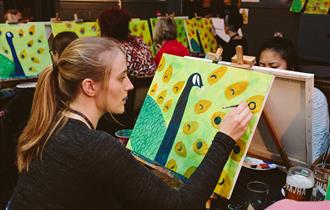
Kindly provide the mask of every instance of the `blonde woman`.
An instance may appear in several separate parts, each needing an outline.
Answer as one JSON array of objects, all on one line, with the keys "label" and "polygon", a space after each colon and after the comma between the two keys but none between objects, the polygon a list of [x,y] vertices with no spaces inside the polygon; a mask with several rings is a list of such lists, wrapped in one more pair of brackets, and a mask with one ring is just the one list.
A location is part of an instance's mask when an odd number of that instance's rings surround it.
[{"label": "blonde woman", "polygon": [[91,37],[74,40],[63,52],[58,61],[58,68],[45,70],[40,76],[33,104],[32,115],[27,126],[20,137],[17,150],[18,166],[20,173],[20,177],[11,199],[8,209],[12,210],[19,209],[136,209],[203,209],[205,202],[213,191],[223,167],[236,141],[243,135],[252,116],[247,104],[243,103],[237,108],[228,114],[224,119],[204,160],[188,182],[179,190],[171,189],[157,177],[137,161],[125,147],[113,137],[105,132],[94,130],[100,117],[106,112],[119,113],[124,112],[124,105],[127,98],[127,92],[133,88],[127,74],[125,55],[114,41],[105,38]]}]

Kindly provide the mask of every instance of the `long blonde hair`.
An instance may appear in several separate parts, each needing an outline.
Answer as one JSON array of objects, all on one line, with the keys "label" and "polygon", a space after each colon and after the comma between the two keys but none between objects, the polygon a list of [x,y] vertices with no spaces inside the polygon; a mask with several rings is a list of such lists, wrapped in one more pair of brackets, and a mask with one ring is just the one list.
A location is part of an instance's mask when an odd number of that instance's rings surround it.
[{"label": "long blonde hair", "polygon": [[[69,105],[77,96],[81,87],[81,83],[85,78],[89,78],[97,82],[101,81],[105,92],[108,88],[107,81],[109,81],[114,55],[122,52],[118,45],[115,41],[106,38],[92,37],[86,37],[75,40],[67,46],[61,55],[56,66],[47,68],[40,74],[32,105],[31,116],[25,128],[19,138],[17,149],[17,154],[18,168],[21,173],[25,169],[28,171],[32,160],[37,157],[42,158],[42,152],[47,142],[53,134],[57,131],[66,123],[67,119],[64,115]],[[112,55],[110,60],[101,60],[100,54],[108,51]]]}]

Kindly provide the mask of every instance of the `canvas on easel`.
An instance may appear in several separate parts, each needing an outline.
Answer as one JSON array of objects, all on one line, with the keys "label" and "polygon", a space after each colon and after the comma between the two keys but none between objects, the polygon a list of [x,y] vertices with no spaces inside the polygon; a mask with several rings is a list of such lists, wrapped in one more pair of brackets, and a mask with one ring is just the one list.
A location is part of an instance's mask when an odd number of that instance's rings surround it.
[{"label": "canvas on easel", "polygon": [[45,24],[43,23],[27,23],[25,24],[0,24],[0,79],[21,78],[36,76],[50,64],[51,64],[51,59],[49,51],[48,41],[46,37]]},{"label": "canvas on easel", "polygon": [[230,198],[242,164],[271,86],[274,76],[232,67],[215,64],[200,60],[175,56],[164,54],[155,75],[141,110],[128,144],[128,148],[151,162],[156,163],[174,172],[180,176],[187,178],[191,176],[204,157],[223,118],[231,109],[226,107],[246,101],[254,116],[250,123],[246,132],[238,142],[236,147],[231,154],[225,166],[218,183],[215,192],[223,197]]},{"label": "canvas on easel", "polygon": [[216,51],[218,47],[217,42],[213,33],[212,19],[210,18],[192,18],[194,19],[185,20],[185,27],[189,42],[189,46],[192,51],[195,52],[201,52],[201,48],[203,49],[204,53],[212,52]]},{"label": "canvas on easel", "polygon": [[152,46],[152,42],[151,35],[149,28],[148,22],[147,20],[143,20],[138,19],[130,21],[129,26],[129,28],[130,34],[142,38],[145,43],[146,44],[150,47]]},{"label": "canvas on easel", "polygon": [[58,33],[66,31],[74,32],[76,33],[78,37],[95,36],[100,36],[100,28],[98,23],[96,22],[85,22],[77,23],[73,21],[66,21],[62,22],[51,22],[51,26],[53,34],[55,37]]}]

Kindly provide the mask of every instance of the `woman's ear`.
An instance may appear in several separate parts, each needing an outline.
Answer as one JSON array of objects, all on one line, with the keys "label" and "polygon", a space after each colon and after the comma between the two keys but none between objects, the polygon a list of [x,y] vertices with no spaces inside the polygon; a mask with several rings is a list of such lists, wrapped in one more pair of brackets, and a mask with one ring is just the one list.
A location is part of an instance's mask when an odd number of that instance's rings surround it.
[{"label": "woman's ear", "polygon": [[89,78],[87,78],[83,80],[81,84],[82,85],[82,89],[83,93],[84,93],[88,96],[91,97],[95,96],[99,88],[99,84],[96,83],[96,82]]}]

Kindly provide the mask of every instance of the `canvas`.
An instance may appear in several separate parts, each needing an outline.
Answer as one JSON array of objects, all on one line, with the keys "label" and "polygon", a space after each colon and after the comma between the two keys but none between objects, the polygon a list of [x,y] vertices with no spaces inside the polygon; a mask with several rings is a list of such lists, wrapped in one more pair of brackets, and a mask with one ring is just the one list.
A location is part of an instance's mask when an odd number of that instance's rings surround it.
[{"label": "canvas", "polygon": [[148,21],[146,20],[141,20],[138,19],[130,21],[129,26],[129,30],[131,35],[137,36],[143,39],[146,44],[150,47],[152,46],[152,42],[151,35],[149,28]]},{"label": "canvas", "polygon": [[[214,28],[213,30],[212,19],[210,18],[200,18],[198,19],[194,18],[189,20],[185,20],[185,25],[186,31],[188,35],[189,44],[190,48],[196,52],[201,52],[201,48],[203,48],[204,53],[212,52],[216,52],[218,46],[217,42],[213,33]],[[198,47],[195,42],[199,42]],[[198,34],[197,36],[197,32],[198,30]]]},{"label": "canvas", "polygon": [[50,64],[51,64],[51,57],[49,53],[49,49],[48,42],[46,35],[45,27],[44,23],[28,23],[24,24],[0,24],[0,79],[7,79],[21,77],[27,77],[36,76]]},{"label": "canvas", "polygon": [[225,107],[235,105],[242,101],[247,101],[254,116],[250,123],[246,132],[238,142],[224,168],[215,192],[226,198],[230,197],[240,170],[243,161],[270,89],[274,76],[256,72],[218,65],[204,61],[164,54],[155,75],[134,128],[127,147],[139,155],[172,171],[186,178],[190,177],[203,159],[214,137],[223,118],[232,108]]},{"label": "canvas", "polygon": [[66,21],[62,22],[52,22],[51,25],[54,37],[55,36],[60,32],[69,31],[74,32],[76,33],[78,37],[95,36],[100,36],[100,31],[99,24],[96,22],[87,22],[77,23],[73,21]]},{"label": "canvas", "polygon": [[305,13],[308,14],[318,14],[327,15],[330,8],[330,0],[321,0],[323,1],[317,0],[309,0],[307,3],[304,14]]},{"label": "canvas", "polygon": [[197,35],[197,23],[193,20],[195,19],[186,19],[185,21],[184,19],[184,24],[188,40],[189,47],[189,51],[194,53],[198,53],[202,52],[201,45]]}]

